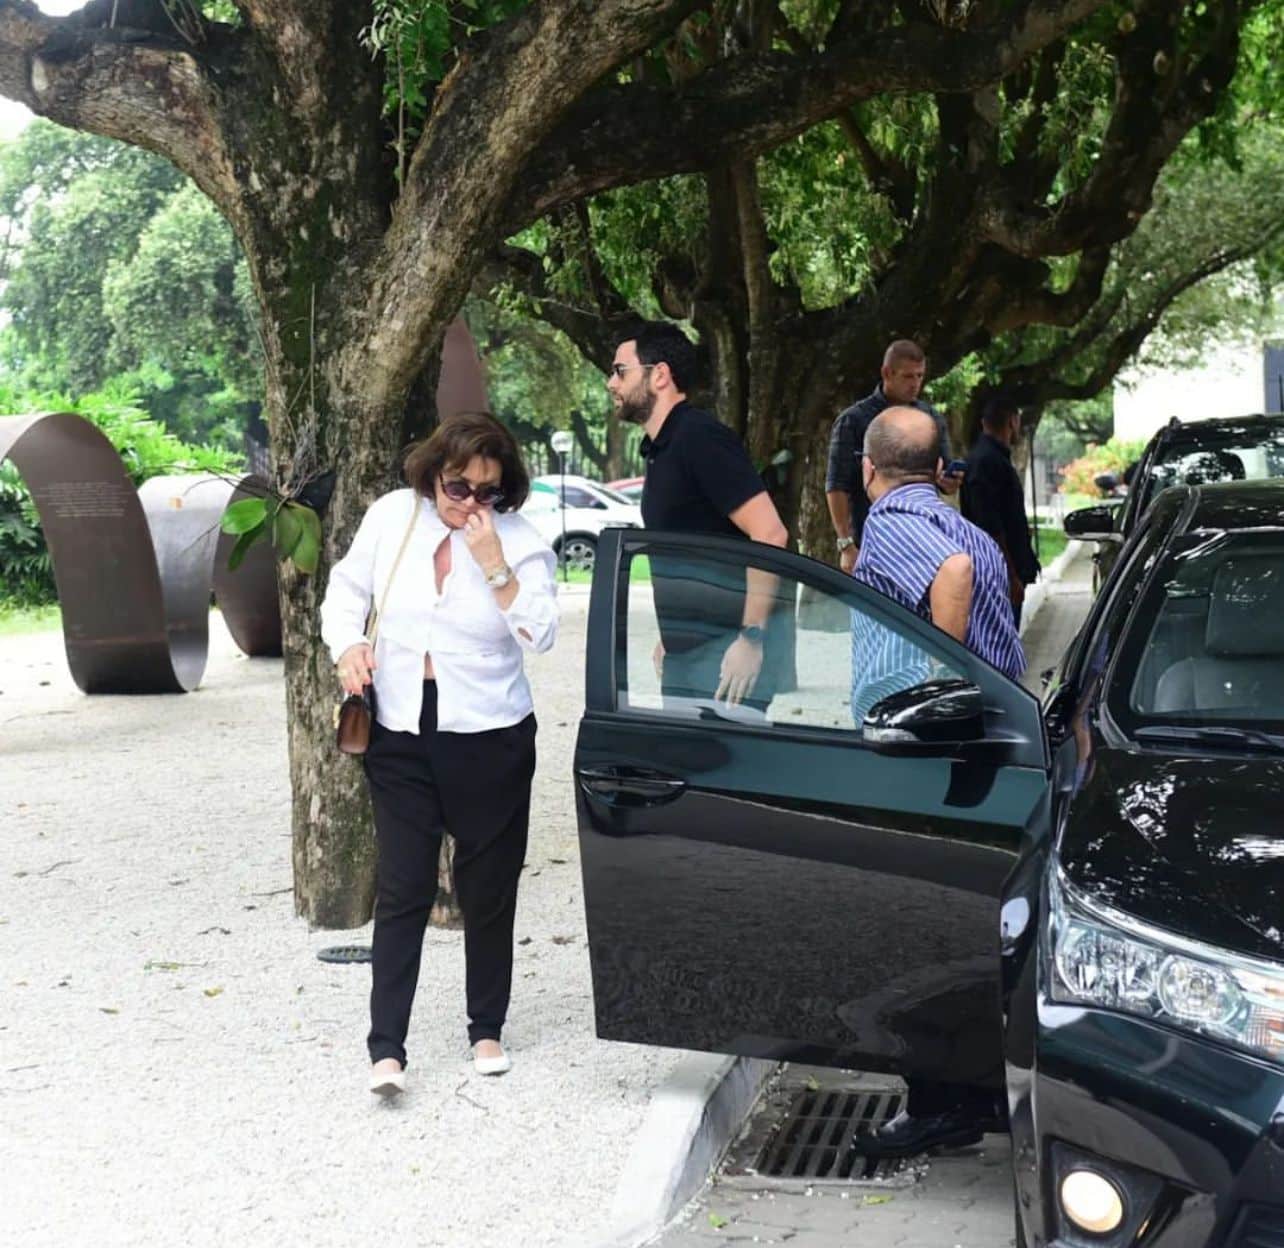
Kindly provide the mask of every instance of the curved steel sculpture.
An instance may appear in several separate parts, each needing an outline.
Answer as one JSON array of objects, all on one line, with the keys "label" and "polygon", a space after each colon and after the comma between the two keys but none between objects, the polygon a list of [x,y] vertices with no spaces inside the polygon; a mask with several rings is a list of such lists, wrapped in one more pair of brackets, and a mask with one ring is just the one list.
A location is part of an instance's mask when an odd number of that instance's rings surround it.
[{"label": "curved steel sculpture", "polygon": [[[65,646],[73,679],[84,693],[159,693],[192,691],[199,684],[208,658],[208,616],[211,591],[237,644],[249,656],[280,656],[282,643],[274,550],[268,541],[254,544],[234,573],[226,565],[235,537],[220,532],[222,512],[240,497],[261,496],[266,484],[258,477],[171,476],[152,478],[136,490],[114,446],[95,426],[72,412],[0,417],[0,460],[12,459],[32,493],[51,557],[62,615]],[[466,323],[457,318],[444,336],[436,404],[439,416],[489,407],[481,361]]]},{"label": "curved steel sculpture", "polygon": [[235,641],[249,655],[280,655],[281,635],[273,551],[267,543],[252,548],[235,575],[225,570],[232,537],[219,532],[221,514],[236,497],[254,494],[255,477],[232,481],[207,476],[155,477],[136,491],[114,446],[95,426],[72,412],[0,417],[0,459],[12,459],[32,493],[51,556],[62,614],[65,647],[73,679],[84,693],[151,693],[191,691],[201,680],[208,654],[208,613],[212,589]]}]

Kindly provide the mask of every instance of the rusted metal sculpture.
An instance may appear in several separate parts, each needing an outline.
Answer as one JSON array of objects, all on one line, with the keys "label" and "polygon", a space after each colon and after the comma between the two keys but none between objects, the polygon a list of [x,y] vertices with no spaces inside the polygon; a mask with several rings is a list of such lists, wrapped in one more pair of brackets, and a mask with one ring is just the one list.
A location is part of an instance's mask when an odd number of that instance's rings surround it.
[{"label": "rusted metal sculpture", "polygon": [[[158,693],[191,691],[199,684],[208,658],[208,614],[212,593],[234,640],[248,656],[280,656],[281,630],[274,552],[268,541],[253,545],[235,572],[227,570],[227,557],[236,538],[219,530],[224,510],[240,497],[263,496],[267,483],[253,475],[234,480],[200,475],[153,477],[136,490],[114,446],[95,426],[72,412],[0,417],[0,461],[11,458],[32,493],[52,560],[69,665],[76,684],[85,693]],[[463,320],[456,320],[445,334],[436,400],[439,415],[489,408],[484,378],[473,340]]]},{"label": "rusted metal sculpture", "polygon": [[269,546],[252,551],[235,577],[216,568],[231,541],[218,531],[222,511],[238,495],[255,492],[256,478],[231,481],[205,476],[155,478],[136,491],[115,448],[97,428],[74,413],[52,413],[0,418],[0,459],[12,459],[31,491],[51,556],[62,614],[65,647],[73,679],[84,693],[187,692],[198,685],[207,661],[209,600],[213,588],[232,635],[248,655],[281,654],[281,640],[273,555]]}]

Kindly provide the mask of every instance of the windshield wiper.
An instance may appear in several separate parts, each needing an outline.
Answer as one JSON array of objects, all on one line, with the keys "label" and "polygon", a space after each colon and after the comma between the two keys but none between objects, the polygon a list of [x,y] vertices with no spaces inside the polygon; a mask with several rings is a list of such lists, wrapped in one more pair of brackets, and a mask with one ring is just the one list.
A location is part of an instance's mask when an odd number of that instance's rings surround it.
[{"label": "windshield wiper", "polygon": [[1231,726],[1182,726],[1153,725],[1137,728],[1132,735],[1140,740],[1181,742],[1238,748],[1249,746],[1263,747],[1271,751],[1284,753],[1284,738],[1260,730]]}]

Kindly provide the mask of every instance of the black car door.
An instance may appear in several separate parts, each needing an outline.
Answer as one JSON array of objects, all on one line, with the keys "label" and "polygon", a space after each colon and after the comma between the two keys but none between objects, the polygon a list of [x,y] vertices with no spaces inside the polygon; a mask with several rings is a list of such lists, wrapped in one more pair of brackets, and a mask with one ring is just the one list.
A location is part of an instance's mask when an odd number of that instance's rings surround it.
[{"label": "black car door", "polygon": [[[598,1033],[602,1038],[982,1082],[1000,1078],[999,895],[1033,820],[1046,818],[1046,748],[1036,699],[929,624],[826,565],[752,542],[608,529],[599,546],[589,617],[586,704],[574,761],[583,874]],[[758,570],[750,585],[773,602],[755,704],[730,708],[690,674],[701,646],[717,656],[733,639],[744,600],[746,565]]]}]

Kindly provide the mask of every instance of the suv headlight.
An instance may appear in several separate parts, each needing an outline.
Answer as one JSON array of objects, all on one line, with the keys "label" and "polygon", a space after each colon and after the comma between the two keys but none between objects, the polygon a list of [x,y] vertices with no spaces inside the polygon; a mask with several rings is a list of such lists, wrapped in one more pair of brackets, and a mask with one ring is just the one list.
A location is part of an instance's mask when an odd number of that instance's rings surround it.
[{"label": "suv headlight", "polygon": [[1164,931],[1092,901],[1068,883],[1059,869],[1051,874],[1046,966],[1051,998],[1062,1003],[1087,1004],[1128,1013],[1210,1037],[1284,1064],[1284,967],[1248,958]]}]

